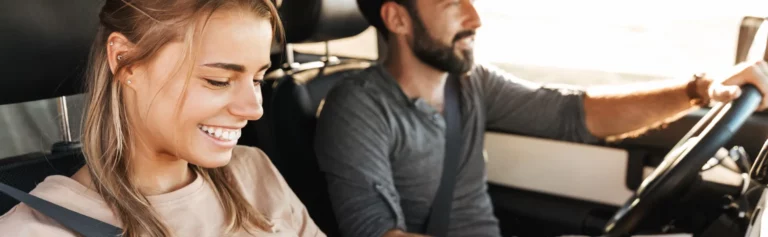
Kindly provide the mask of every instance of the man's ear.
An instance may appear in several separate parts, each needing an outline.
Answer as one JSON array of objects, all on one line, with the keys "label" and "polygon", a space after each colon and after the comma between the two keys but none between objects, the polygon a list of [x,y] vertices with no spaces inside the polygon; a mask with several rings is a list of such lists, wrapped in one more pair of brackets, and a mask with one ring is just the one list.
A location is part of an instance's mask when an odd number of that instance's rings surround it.
[{"label": "man's ear", "polygon": [[383,4],[380,10],[381,18],[384,24],[388,30],[392,33],[397,35],[410,34],[412,29],[411,25],[412,23],[409,13],[405,7],[392,1],[388,1]]},{"label": "man's ear", "polygon": [[[134,47],[133,43],[132,43],[121,33],[114,32],[110,34],[106,43],[107,55],[107,60],[109,64],[110,70],[117,80],[119,80],[125,84],[130,84],[128,78],[130,78],[133,73],[130,67],[126,67],[125,64],[130,53]],[[117,71],[119,67],[121,71]]]}]

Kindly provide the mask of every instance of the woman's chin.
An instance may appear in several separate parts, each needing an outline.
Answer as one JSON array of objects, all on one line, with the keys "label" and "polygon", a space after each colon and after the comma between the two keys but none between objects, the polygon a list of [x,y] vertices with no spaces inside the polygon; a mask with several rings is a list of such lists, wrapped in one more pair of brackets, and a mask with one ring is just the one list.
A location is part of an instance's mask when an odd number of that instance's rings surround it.
[{"label": "woman's chin", "polygon": [[232,155],[232,150],[230,150],[226,152],[210,152],[203,156],[199,156],[206,153],[198,153],[198,159],[196,159],[196,162],[189,162],[204,168],[216,168],[221,167],[227,165],[231,161]]}]

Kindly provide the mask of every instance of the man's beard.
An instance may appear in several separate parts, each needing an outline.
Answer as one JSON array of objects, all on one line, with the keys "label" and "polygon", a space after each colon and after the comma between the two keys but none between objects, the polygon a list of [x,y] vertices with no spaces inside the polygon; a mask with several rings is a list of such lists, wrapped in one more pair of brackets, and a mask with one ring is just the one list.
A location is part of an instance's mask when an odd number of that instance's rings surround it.
[{"label": "man's beard", "polygon": [[468,72],[472,67],[474,63],[473,57],[473,53],[471,49],[461,50],[459,55],[456,54],[456,42],[466,37],[474,36],[474,31],[468,30],[457,33],[450,45],[444,45],[438,40],[432,38],[424,26],[423,22],[418,14],[411,14],[413,21],[413,37],[409,42],[412,50],[416,57],[425,63],[439,70],[454,74],[463,74]]}]

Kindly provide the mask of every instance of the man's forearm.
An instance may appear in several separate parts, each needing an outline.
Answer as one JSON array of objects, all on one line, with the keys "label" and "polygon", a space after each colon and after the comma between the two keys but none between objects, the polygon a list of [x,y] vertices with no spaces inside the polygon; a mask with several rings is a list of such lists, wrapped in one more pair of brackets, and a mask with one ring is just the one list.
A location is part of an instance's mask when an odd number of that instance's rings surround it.
[{"label": "man's forearm", "polygon": [[[621,138],[641,133],[649,129],[681,117],[693,107],[690,103],[690,99],[687,92],[687,87],[690,80],[668,80],[621,86],[608,86],[588,89],[584,101],[587,127],[593,135],[603,138],[612,137]],[[706,91],[710,84],[711,80],[701,80],[695,84],[697,93],[701,95],[706,95]]]}]

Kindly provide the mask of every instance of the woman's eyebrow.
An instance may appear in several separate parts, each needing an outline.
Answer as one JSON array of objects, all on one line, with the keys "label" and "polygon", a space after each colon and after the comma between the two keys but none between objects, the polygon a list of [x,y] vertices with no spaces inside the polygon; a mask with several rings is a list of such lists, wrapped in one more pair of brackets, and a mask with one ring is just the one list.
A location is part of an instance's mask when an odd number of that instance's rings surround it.
[{"label": "woman's eyebrow", "polygon": [[203,66],[216,68],[228,70],[237,72],[241,73],[245,72],[245,66],[237,64],[225,63],[209,63],[207,64],[203,64]]},{"label": "woman's eyebrow", "polygon": [[[229,63],[206,63],[208,64],[203,64],[203,66],[216,68],[228,70],[237,72],[242,73],[246,71],[246,67],[242,65]],[[260,68],[258,71],[262,71],[267,69],[272,66],[271,65],[271,61]]]}]

